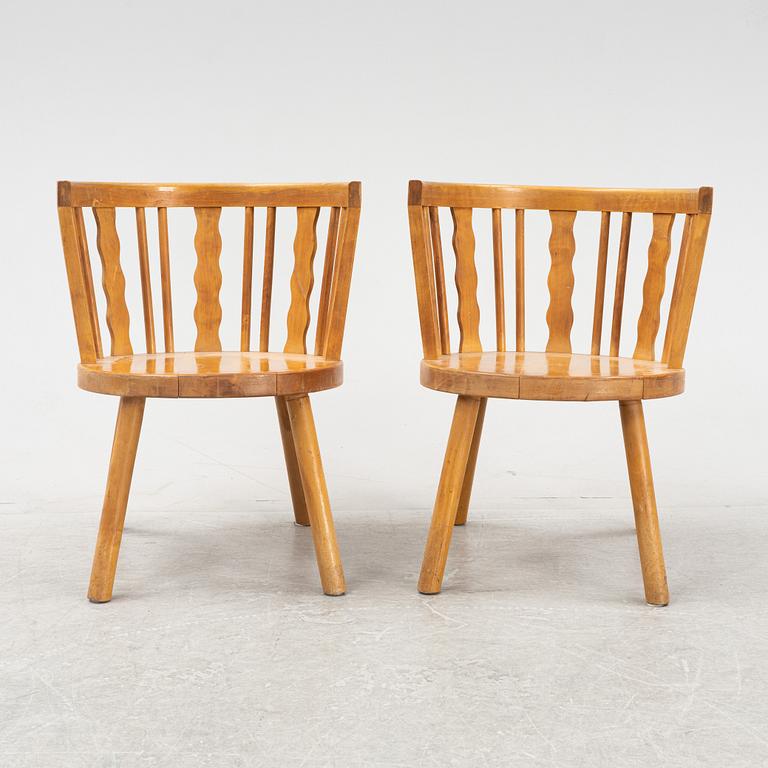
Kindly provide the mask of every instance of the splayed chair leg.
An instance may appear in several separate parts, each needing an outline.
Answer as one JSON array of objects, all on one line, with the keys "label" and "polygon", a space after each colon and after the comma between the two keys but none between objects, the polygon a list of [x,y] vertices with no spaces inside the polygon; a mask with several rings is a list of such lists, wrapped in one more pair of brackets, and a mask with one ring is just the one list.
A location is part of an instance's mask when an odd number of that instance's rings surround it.
[{"label": "splayed chair leg", "polygon": [[275,399],[285,460],[295,520],[296,525],[309,526],[310,522],[296,454],[296,448],[285,398],[278,395]]},{"label": "splayed chair leg", "polygon": [[436,498],[429,532],[424,554],[418,588],[422,594],[434,594],[440,591],[453,529],[465,475],[475,428],[482,398],[459,395],[456,405]]},{"label": "splayed chair leg", "polygon": [[145,405],[145,397],[121,397],[118,412],[101,518],[88,592],[89,601],[102,604],[111,600],[129,493]]},{"label": "splayed chair leg", "polygon": [[461,526],[466,524],[478,455],[487,404],[487,398],[482,398],[480,403],[469,455],[456,517],[455,525]]},{"label": "splayed chair leg", "polygon": [[285,398],[296,449],[296,454],[313,537],[323,591],[328,595],[343,595],[345,591],[345,580],[332,517],[326,484],[309,396],[302,396]]},{"label": "splayed chair leg", "polygon": [[669,596],[650,460],[642,405],[642,401],[621,401],[619,404],[626,454],[646,600],[651,605],[666,606],[669,601]]}]

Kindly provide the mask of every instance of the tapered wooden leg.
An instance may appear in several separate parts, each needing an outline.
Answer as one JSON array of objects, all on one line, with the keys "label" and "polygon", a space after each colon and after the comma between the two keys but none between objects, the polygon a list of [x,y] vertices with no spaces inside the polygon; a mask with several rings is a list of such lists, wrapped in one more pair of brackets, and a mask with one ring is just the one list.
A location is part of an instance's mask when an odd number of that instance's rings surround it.
[{"label": "tapered wooden leg", "polygon": [[477,419],[481,404],[481,398],[460,395],[457,401],[444,460],[420,574],[418,589],[422,594],[434,594],[440,591],[448,554],[452,532],[455,521]]},{"label": "tapered wooden leg", "polygon": [[669,598],[665,568],[645,425],[641,401],[623,401],[619,404],[628,468],[645,593],[646,600],[649,604],[663,606],[668,604]]},{"label": "tapered wooden leg", "polygon": [[336,538],[334,526],[309,397],[303,396],[286,398],[286,404],[294,440],[297,461],[299,469],[310,522],[323,591],[328,595],[343,595],[345,591],[345,580]]},{"label": "tapered wooden leg", "polygon": [[296,454],[296,448],[285,398],[278,395],[275,399],[284,453],[295,520],[297,525],[309,526],[310,522]]},{"label": "tapered wooden leg", "polygon": [[465,525],[467,518],[479,448],[487,404],[487,398],[482,398],[479,407],[464,478],[456,517],[455,525]]},{"label": "tapered wooden leg", "polygon": [[111,600],[128,498],[145,405],[145,397],[121,397],[119,406],[101,518],[88,592],[90,602],[103,603]]}]

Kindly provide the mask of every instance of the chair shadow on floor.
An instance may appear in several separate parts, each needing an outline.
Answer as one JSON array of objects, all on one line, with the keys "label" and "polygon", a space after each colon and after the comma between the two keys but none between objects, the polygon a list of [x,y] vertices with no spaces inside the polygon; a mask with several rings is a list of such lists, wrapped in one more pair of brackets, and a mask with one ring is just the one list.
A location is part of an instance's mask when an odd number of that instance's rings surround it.
[{"label": "chair shadow on floor", "polygon": [[[446,598],[491,592],[506,593],[510,599],[573,599],[577,602],[643,603],[635,587],[639,566],[632,524],[618,525],[612,513],[606,513],[605,527],[584,528],[576,515],[569,530],[562,530],[562,513],[548,522],[527,523],[531,516],[518,510],[494,514],[492,519],[477,518],[464,527],[456,529],[448,568],[451,578],[444,591]],[[181,524],[177,515],[159,517],[155,526],[151,521],[125,526],[123,561],[118,572],[116,598],[143,599],[151,583],[151,591],[219,593],[228,590],[309,598],[314,596],[314,553],[310,529],[292,525],[287,512],[285,521],[261,519],[255,511],[252,521],[190,518]],[[339,538],[349,577],[350,594],[417,596],[416,586],[423,543],[421,535],[428,525],[429,513],[383,513],[380,520],[367,513],[356,520],[353,512],[340,515]]]}]

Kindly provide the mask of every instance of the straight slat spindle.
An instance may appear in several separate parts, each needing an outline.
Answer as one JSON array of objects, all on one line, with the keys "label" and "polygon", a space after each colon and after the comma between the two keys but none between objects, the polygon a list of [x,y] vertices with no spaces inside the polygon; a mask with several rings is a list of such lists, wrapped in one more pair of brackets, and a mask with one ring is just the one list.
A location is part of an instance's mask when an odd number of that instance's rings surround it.
[{"label": "straight slat spindle", "polygon": [[678,266],[679,281],[676,276],[677,299],[670,312],[664,345],[666,361],[671,368],[682,367],[691,321],[711,215],[708,211],[692,217],[685,242],[685,251]]},{"label": "straight slat spindle", "polygon": [[241,351],[249,351],[251,340],[252,283],[253,277],[254,216],[254,209],[251,205],[245,208],[244,241],[242,295],[241,318]]},{"label": "straight slat spindle", "polygon": [[173,323],[171,284],[167,208],[159,206],[157,210],[158,220],[158,229],[160,264],[162,309],[163,313],[164,347],[167,354],[175,351]]},{"label": "straight slat spindle", "polygon": [[450,354],[450,334],[446,290],[444,262],[442,248],[442,243],[439,220],[438,208],[434,206],[428,208],[434,267],[439,328],[442,354]]},{"label": "straight slat spindle", "polygon": [[143,309],[145,329],[146,350],[149,355],[156,352],[153,308],[148,247],[145,209],[137,206],[136,213],[138,247]]},{"label": "straight slat spindle", "polygon": [[272,288],[273,280],[276,216],[276,207],[268,207],[266,215],[265,247],[264,264],[262,284],[262,296],[260,316],[260,334],[259,351],[268,352],[269,344]]},{"label": "straight slat spindle", "polygon": [[89,318],[97,355],[99,358],[103,356],[100,328],[97,311],[92,271],[82,208],[75,208],[76,234],[83,278],[86,285]]},{"label": "straight slat spindle", "polygon": [[600,355],[605,296],[610,223],[610,211],[602,211],[601,216],[601,222],[599,239],[596,283],[591,350],[591,355]]},{"label": "straight slat spindle", "polygon": [[497,351],[506,351],[505,310],[502,235],[502,218],[500,209],[494,208],[492,212],[492,229],[493,251],[495,308],[496,316],[496,335]]},{"label": "straight slat spindle", "polygon": [[329,309],[328,329],[324,352],[325,356],[331,360],[339,360],[341,356],[342,343],[350,289],[353,264],[360,213],[360,206],[343,207],[341,214],[340,231],[335,264]]},{"label": "straight slat spindle", "polygon": [[610,357],[617,357],[619,353],[624,297],[626,281],[628,255],[632,216],[632,212],[623,212],[622,220],[614,296],[610,348]]},{"label": "straight slat spindle", "polygon": [[525,351],[525,249],[524,226],[524,209],[515,209],[515,292],[516,342],[516,351]]},{"label": "straight slat spindle", "polygon": [[327,328],[336,253],[339,225],[339,207],[331,207],[329,221],[321,286],[315,340],[315,355],[323,355],[327,336]]}]

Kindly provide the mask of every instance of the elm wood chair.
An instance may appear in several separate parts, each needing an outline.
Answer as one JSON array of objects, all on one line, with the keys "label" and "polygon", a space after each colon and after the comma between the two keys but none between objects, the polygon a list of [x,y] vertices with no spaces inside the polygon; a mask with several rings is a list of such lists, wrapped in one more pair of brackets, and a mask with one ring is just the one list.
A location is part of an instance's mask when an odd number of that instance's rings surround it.
[{"label": "elm wood chair", "polygon": [[[560,401],[615,400],[619,403],[646,600],[652,605],[666,605],[669,598],[643,412],[642,400],[681,394],[685,382],[682,366],[711,212],[712,189],[671,190],[526,187],[410,182],[408,209],[424,358],[421,364],[421,383],[428,388],[458,395],[419,580],[419,591],[428,595],[440,592],[453,526],[465,524],[488,397]],[[525,339],[525,210],[548,211],[551,222],[547,345],[544,352],[528,351]],[[575,217],[579,211],[599,225],[591,346],[588,354],[573,354],[571,343]],[[619,357],[632,216],[652,213],[652,230],[633,357]],[[490,208],[495,305],[495,351],[484,351],[481,343],[473,211]],[[458,352],[452,352],[438,208],[449,207],[452,215],[459,332]],[[514,209],[515,351],[508,351],[506,337],[502,209]],[[601,353],[611,213],[622,213],[608,356]],[[656,346],[675,215],[685,216],[663,345],[658,356]]]},{"label": "elm wood chair", "polygon": [[[59,220],[80,355],[77,384],[85,390],[119,396],[120,401],[102,514],[88,593],[91,602],[108,602],[111,598],[130,485],[146,398],[275,397],[296,523],[311,527],[323,591],[330,596],[344,594],[345,583],[308,393],[334,388],[342,384],[341,348],[360,211],[360,182],[298,185],[174,185],[59,182],[58,189]],[[194,271],[196,340],[193,352],[175,349],[168,226],[168,208],[194,208],[196,267]],[[222,314],[219,293],[222,284],[220,218],[223,207],[236,207],[244,210],[244,237],[240,344],[238,351],[223,351],[219,331]],[[286,340],[282,352],[269,350],[277,208],[295,208],[296,221]],[[134,349],[116,221],[116,207],[135,208],[145,354]],[[251,323],[254,233],[254,208],[266,208],[258,351],[251,351]],[[330,208],[313,354],[306,353],[319,212],[324,207]],[[164,352],[157,352],[147,229],[146,208],[156,208]],[[90,207],[95,220],[110,342],[109,355],[104,355],[84,213]]]}]

